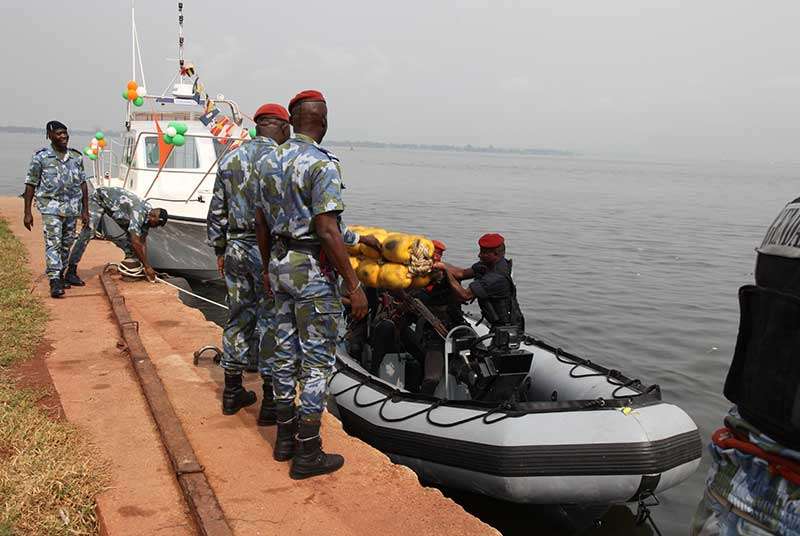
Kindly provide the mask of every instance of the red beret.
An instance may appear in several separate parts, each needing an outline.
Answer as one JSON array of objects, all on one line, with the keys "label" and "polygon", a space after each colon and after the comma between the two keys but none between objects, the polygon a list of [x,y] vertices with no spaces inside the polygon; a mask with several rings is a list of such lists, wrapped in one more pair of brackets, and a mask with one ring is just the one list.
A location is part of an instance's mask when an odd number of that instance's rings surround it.
[{"label": "red beret", "polygon": [[264,115],[273,116],[288,122],[289,120],[289,114],[285,108],[279,104],[271,103],[267,103],[269,104],[264,104],[258,108],[253,117],[254,120],[257,120],[260,116]]},{"label": "red beret", "polygon": [[438,240],[432,240],[433,245],[435,249],[436,250],[441,251],[445,251],[447,248],[446,244]]},{"label": "red beret", "polygon": [[478,245],[482,248],[490,249],[499,247],[504,244],[504,239],[502,235],[495,233],[490,233],[482,235],[478,241]]},{"label": "red beret", "polygon": [[316,90],[304,90],[299,93],[294,97],[291,100],[288,107],[290,111],[294,106],[302,101],[309,101],[326,102],[324,96],[320,91]]}]

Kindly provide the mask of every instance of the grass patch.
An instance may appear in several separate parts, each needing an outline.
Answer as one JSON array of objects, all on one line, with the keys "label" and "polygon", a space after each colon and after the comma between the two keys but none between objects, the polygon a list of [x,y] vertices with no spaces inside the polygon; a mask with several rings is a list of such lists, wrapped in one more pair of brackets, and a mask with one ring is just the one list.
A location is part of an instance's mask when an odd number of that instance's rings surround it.
[{"label": "grass patch", "polygon": [[46,310],[37,297],[30,292],[31,278],[27,268],[25,248],[10,231],[6,221],[0,218],[0,347],[0,536],[21,535],[56,535],[97,534],[94,497],[104,488],[106,468],[95,451],[80,435],[76,428],[67,423],[52,420],[36,403],[43,394],[35,390],[19,388],[8,373],[8,367],[31,357],[42,338],[47,320]]}]

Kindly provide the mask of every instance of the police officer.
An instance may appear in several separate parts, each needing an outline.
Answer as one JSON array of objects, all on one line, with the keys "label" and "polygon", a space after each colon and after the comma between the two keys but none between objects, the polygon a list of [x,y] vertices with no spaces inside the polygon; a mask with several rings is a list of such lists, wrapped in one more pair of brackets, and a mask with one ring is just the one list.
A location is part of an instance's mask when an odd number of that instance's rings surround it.
[{"label": "police officer", "polygon": [[263,381],[263,397],[257,424],[264,426],[275,424],[275,411],[271,374],[266,356],[259,358],[262,338],[270,312],[263,284],[264,270],[256,238],[255,215],[258,180],[255,171],[258,160],[288,139],[290,133],[289,114],[280,104],[264,104],[255,112],[256,137],[224,156],[219,165],[207,219],[208,240],[215,250],[220,275],[224,277],[227,289],[229,317],[223,333],[223,356],[221,364],[225,371],[225,386],[222,397],[222,412],[226,415],[233,415],[240,409],[255,402],[256,394],[242,387],[242,373],[253,359],[257,360]]},{"label": "police officer", "polygon": [[83,227],[69,256],[71,283],[84,285],[77,275],[77,267],[89,243],[94,237],[104,215],[109,216],[123,231],[122,235],[109,237],[112,242],[125,252],[127,258],[135,255],[141,262],[148,280],[155,281],[155,272],[148,260],[146,249],[146,239],[150,228],[164,226],[168,219],[167,211],[161,208],[153,209],[148,202],[143,201],[134,193],[119,187],[102,186],[95,189],[89,197],[89,209],[88,224]]},{"label": "police officer", "polygon": [[[483,316],[492,329],[502,326],[517,326],[520,332],[524,331],[524,318],[517,302],[516,287],[511,276],[512,268],[512,261],[505,258],[505,240],[500,234],[491,233],[481,236],[478,242],[479,248],[479,262],[474,264],[469,268],[460,268],[438,262],[433,267],[446,270],[451,287],[457,299],[463,303],[477,299]],[[474,279],[467,288],[462,287],[460,280]]]},{"label": "police officer", "polygon": [[[24,200],[24,225],[28,230],[32,230],[33,220],[31,209],[32,201],[35,196],[37,208],[41,214],[45,245],[46,273],[49,279],[51,297],[60,299],[64,294],[64,288],[70,288],[65,282],[66,261],[75,238],[76,225],[79,214],[84,226],[88,221],[88,192],[81,153],[74,149],[68,148],[69,135],[67,127],[59,121],[49,121],[46,126],[47,136],[51,143],[34,154],[30,163],[25,183]],[[69,275],[74,275],[74,269],[70,269]]]},{"label": "police officer", "polygon": [[[288,103],[294,137],[259,162],[260,191],[259,202],[263,213],[269,249],[269,285],[275,299],[275,315],[271,320],[265,340],[274,346],[273,381],[277,410],[278,429],[273,455],[279,461],[292,460],[290,475],[295,480],[337,471],[344,463],[343,456],[323,453],[319,432],[321,416],[325,406],[326,387],[335,362],[338,326],[343,308],[337,284],[337,271],[344,281],[344,294],[350,302],[353,318],[360,320],[367,313],[367,299],[349,262],[342,235],[340,213],[344,210],[340,164],[335,156],[320,145],[327,131],[327,105],[321,92],[309,89],[298,94]],[[299,384],[300,405],[295,416],[294,400]]]}]

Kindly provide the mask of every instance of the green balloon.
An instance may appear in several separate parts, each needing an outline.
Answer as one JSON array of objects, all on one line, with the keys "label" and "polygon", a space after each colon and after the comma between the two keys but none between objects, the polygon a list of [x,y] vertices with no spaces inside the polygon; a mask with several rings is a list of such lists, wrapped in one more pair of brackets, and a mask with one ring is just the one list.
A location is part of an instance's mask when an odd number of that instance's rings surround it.
[{"label": "green balloon", "polygon": [[91,160],[95,160],[99,157],[95,154],[89,154],[88,157]]},{"label": "green balloon", "polygon": [[183,134],[176,134],[176,135],[172,137],[172,141],[173,145],[178,146],[183,146],[185,143],[185,138]]},{"label": "green balloon", "polygon": [[95,135],[95,138],[99,140],[104,139],[104,135],[102,131],[97,131]]},{"label": "green balloon", "polygon": [[139,96],[137,96],[133,101],[134,105],[138,107],[142,106],[142,105],[144,101],[143,97]]},{"label": "green balloon", "polygon": [[256,129],[255,127],[251,127],[248,132],[250,137],[251,138],[255,138],[257,134]]},{"label": "green balloon", "polygon": [[123,90],[122,94],[122,98],[126,101],[128,101],[128,92],[127,88]]},{"label": "green balloon", "polygon": [[169,134],[164,134],[163,137],[163,141],[167,143],[168,144],[173,144],[174,138],[168,135]]},{"label": "green balloon", "polygon": [[184,135],[187,131],[188,130],[188,126],[184,123],[177,123],[175,127],[178,134]]},{"label": "green balloon", "polygon": [[91,154],[91,148],[87,146],[84,150],[84,154],[88,156]]}]

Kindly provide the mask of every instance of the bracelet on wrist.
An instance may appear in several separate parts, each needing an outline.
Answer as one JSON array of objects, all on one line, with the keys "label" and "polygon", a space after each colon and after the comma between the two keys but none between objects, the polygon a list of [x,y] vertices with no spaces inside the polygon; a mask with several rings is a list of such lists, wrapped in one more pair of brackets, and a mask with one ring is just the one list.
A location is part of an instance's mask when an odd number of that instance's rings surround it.
[{"label": "bracelet on wrist", "polygon": [[361,281],[358,281],[356,286],[352,289],[348,290],[346,290],[345,294],[348,296],[352,296],[352,294],[359,290],[361,287],[362,286]]}]

